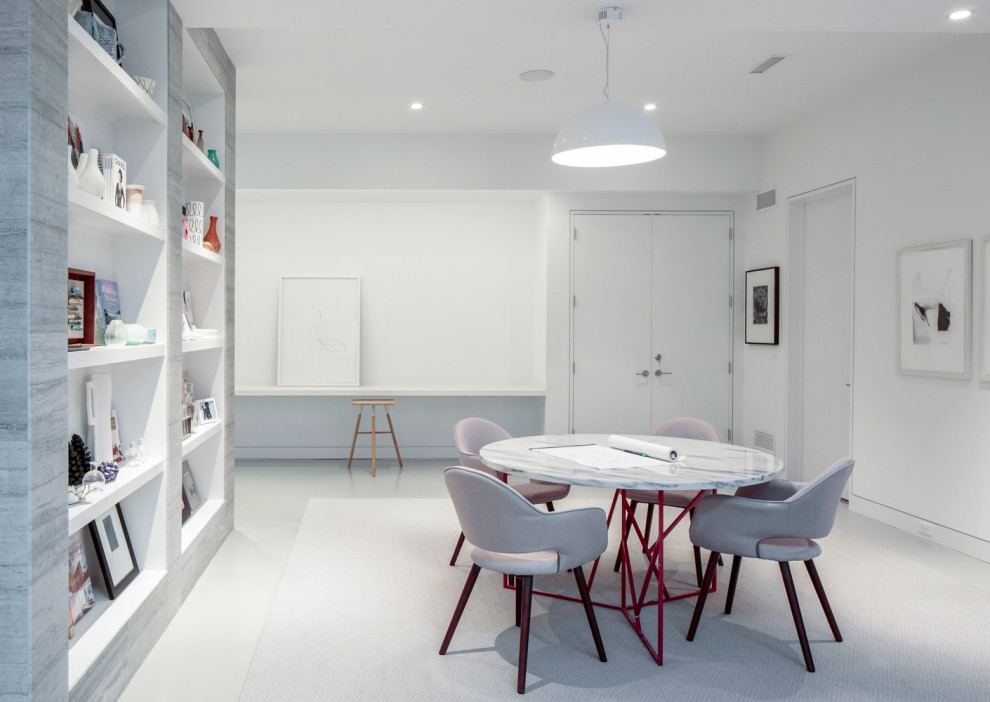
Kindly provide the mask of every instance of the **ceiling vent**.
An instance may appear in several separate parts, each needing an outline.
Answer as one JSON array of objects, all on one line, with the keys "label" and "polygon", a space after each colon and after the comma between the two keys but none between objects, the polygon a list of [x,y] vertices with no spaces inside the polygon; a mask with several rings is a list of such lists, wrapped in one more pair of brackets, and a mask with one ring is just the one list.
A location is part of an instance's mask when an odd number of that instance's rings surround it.
[{"label": "ceiling vent", "polygon": [[760,74],[764,73],[784,59],[786,56],[775,55],[770,57],[750,71],[751,74]]},{"label": "ceiling vent", "polygon": [[776,204],[776,191],[775,188],[758,194],[756,198],[756,208],[758,212],[761,211],[773,208]]}]

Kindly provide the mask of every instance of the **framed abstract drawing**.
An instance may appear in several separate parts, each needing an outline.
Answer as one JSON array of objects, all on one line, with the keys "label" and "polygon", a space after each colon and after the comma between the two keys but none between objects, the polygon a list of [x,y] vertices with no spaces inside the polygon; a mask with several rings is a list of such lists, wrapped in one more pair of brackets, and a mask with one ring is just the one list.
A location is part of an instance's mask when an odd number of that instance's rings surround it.
[{"label": "framed abstract drawing", "polygon": [[116,504],[89,525],[109,597],[114,600],[120,593],[139,573],[133,549],[125,523],[120,505]]},{"label": "framed abstract drawing", "polygon": [[897,266],[898,344],[899,370],[901,374],[965,379],[971,377],[971,302],[972,240],[961,240],[904,249],[898,252]]},{"label": "framed abstract drawing", "polygon": [[779,266],[746,271],[745,343],[752,344],[777,345],[779,341]]}]

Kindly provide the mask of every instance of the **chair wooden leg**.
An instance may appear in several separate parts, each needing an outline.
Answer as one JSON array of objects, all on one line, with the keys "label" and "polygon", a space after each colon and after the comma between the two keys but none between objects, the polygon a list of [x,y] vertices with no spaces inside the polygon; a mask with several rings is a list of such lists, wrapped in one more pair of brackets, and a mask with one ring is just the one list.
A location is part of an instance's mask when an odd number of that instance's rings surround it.
[{"label": "chair wooden leg", "polygon": [[521,624],[522,596],[522,590],[520,582],[513,576],[509,576],[510,581],[512,581],[512,585],[514,589],[515,617],[515,626],[519,627]]},{"label": "chair wooden leg", "polygon": [[687,641],[693,641],[697,630],[711,584],[714,578],[719,556],[719,552],[712,552],[710,556],[704,576],[689,630],[687,637]]},{"label": "chair wooden leg", "polygon": [[455,567],[457,558],[465,540],[464,532],[462,531],[459,536],[452,556],[450,560],[450,565]]},{"label": "chair wooden leg", "polygon": [[582,601],[592,632],[598,654],[601,661],[606,662],[607,660],[600,632],[588,589],[582,566],[577,566],[573,571],[578,588]]},{"label": "chair wooden leg", "polygon": [[360,426],[362,416],[363,412],[363,407],[358,416],[356,422],[355,429],[347,466],[350,470],[352,461]]},{"label": "chair wooden leg", "polygon": [[546,509],[547,507],[548,512],[554,512],[555,510],[554,506],[551,500],[550,502],[545,503]]},{"label": "chair wooden leg", "polygon": [[[639,503],[635,501],[631,501],[629,505],[629,517],[626,523],[623,527],[623,533],[622,538],[623,542],[627,541],[632,522],[637,504]],[[613,570],[614,572],[618,572],[621,564],[621,556],[622,552],[620,547],[619,553],[617,555]]]},{"label": "chair wooden leg", "polygon": [[815,672],[815,669],[805,628],[800,608],[789,565],[787,562],[779,562],[780,567],[791,610],[807,669],[810,672]]},{"label": "chair wooden leg", "polygon": [[452,618],[439,652],[443,656],[447,650],[455,630],[480,572],[480,566],[473,564]]},{"label": "chair wooden leg", "polygon": [[729,583],[727,593],[725,608],[725,614],[730,614],[733,602],[739,572],[742,560],[742,556],[734,555],[731,570]]},{"label": "chair wooden leg", "polygon": [[827,598],[816,567],[813,560],[807,560],[805,564],[825,614],[834,637],[837,642],[841,642],[843,640],[833,613]]},{"label": "chair wooden leg", "polygon": [[694,545],[693,547],[696,575],[696,579],[700,588],[703,579],[702,560],[700,547]]},{"label": "chair wooden leg", "polygon": [[522,695],[525,691],[525,684],[528,654],[528,649],[533,581],[533,576],[517,576],[517,588],[521,582],[522,592],[519,653],[517,687],[517,692]]}]

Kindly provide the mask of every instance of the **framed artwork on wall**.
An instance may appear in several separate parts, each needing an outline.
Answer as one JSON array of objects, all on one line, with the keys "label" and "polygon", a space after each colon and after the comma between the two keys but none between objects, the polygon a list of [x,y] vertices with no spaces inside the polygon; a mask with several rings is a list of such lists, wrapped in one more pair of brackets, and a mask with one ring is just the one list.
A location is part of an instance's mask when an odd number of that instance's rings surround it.
[{"label": "framed artwork on wall", "polygon": [[90,523],[90,528],[109,598],[113,599],[139,574],[132,545],[124,521],[120,505],[116,504],[105,513]]},{"label": "framed artwork on wall", "polygon": [[899,334],[898,353],[900,374],[964,379],[972,377],[970,360],[972,240],[960,240],[904,249],[898,252],[897,291]]},{"label": "framed artwork on wall", "polygon": [[282,277],[280,283],[278,330],[278,351],[277,384],[281,386],[359,386],[360,334],[360,279],[356,277]]},{"label": "framed artwork on wall", "polygon": [[752,344],[777,345],[779,341],[779,267],[769,267],[746,271],[745,337],[745,343]]}]

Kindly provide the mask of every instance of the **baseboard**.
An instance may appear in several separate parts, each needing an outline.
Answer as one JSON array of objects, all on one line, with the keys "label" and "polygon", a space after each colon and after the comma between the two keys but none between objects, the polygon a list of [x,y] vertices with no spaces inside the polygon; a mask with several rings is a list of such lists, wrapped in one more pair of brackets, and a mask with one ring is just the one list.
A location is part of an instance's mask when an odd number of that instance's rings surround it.
[{"label": "baseboard", "polygon": [[[850,510],[863,515],[935,544],[948,548],[984,562],[990,563],[990,542],[968,534],[935,523],[922,517],[903,512],[853,495],[850,500]],[[920,535],[920,527],[923,522],[930,531],[930,537]]]},{"label": "baseboard", "polygon": [[[305,460],[314,459],[347,461],[351,447],[303,446],[257,446],[245,447],[237,446],[235,450],[235,459],[282,459]],[[399,446],[402,459],[433,459],[447,461],[452,465],[457,463],[456,449],[449,446]],[[376,461],[396,461],[395,449],[389,444],[377,446],[376,453]],[[371,460],[370,448],[360,447],[355,450],[354,460]]]}]

